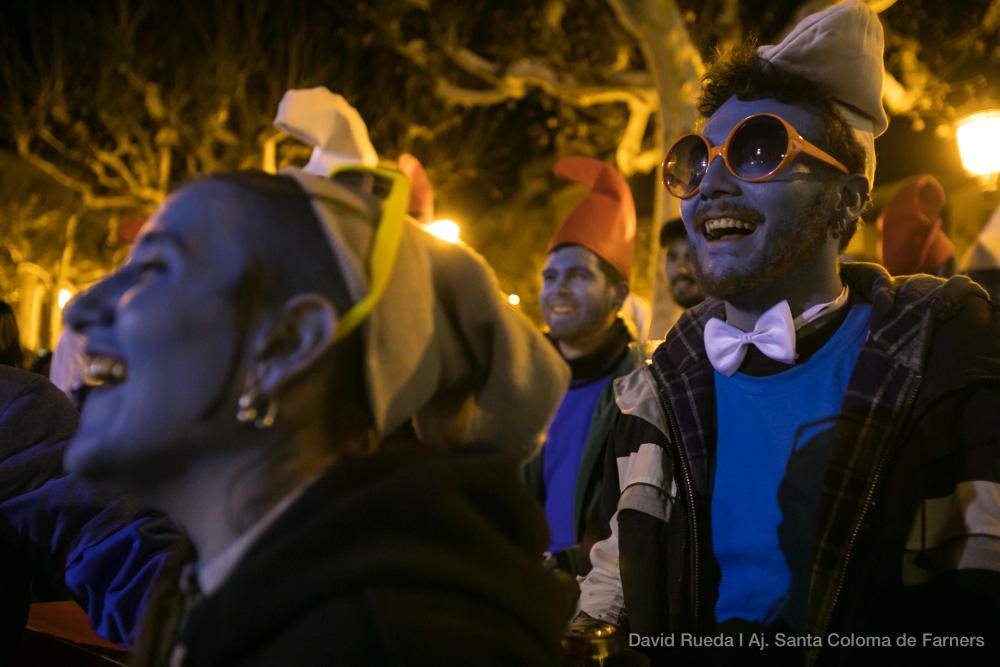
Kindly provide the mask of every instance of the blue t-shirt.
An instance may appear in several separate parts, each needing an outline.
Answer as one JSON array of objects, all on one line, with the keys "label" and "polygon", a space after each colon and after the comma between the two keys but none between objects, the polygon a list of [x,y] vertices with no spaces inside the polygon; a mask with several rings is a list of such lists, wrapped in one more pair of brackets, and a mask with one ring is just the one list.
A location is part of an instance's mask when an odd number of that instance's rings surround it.
[{"label": "blue t-shirt", "polygon": [[780,618],[796,630],[803,631],[811,567],[815,551],[819,499],[836,420],[860,350],[867,337],[871,306],[853,305],[837,331],[808,361],[775,375],[761,376],[715,374],[718,437],[711,520],[714,552],[722,572],[715,615],[719,622],[733,618],[770,623]]},{"label": "blue t-shirt", "polygon": [[582,454],[599,397],[611,379],[610,374],[591,382],[569,389],[559,407],[552,423],[547,432],[546,441],[543,451],[543,476],[545,491],[545,509],[551,533],[550,553],[567,548],[576,543],[573,513],[576,486]]}]

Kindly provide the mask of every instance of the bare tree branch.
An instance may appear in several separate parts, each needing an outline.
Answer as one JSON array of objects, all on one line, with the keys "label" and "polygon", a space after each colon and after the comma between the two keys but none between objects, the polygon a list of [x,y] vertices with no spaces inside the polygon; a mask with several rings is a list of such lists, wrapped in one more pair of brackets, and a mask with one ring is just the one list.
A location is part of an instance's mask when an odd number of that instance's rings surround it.
[{"label": "bare tree branch", "polygon": [[994,31],[1000,28],[1000,0],[992,0],[984,15],[982,22],[983,30],[989,32]]},{"label": "bare tree branch", "polygon": [[17,138],[17,151],[20,157],[40,171],[44,173],[63,186],[86,197],[91,194],[91,189],[87,184],[71,176],[55,165],[30,150],[28,138],[20,134]]}]

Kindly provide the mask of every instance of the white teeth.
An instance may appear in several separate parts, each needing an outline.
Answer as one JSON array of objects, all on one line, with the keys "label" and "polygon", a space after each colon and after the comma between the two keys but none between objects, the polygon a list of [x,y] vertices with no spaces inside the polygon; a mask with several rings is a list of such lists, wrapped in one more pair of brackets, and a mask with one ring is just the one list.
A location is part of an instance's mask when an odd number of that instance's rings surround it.
[{"label": "white teeth", "polygon": [[705,222],[704,228],[706,233],[713,234],[722,230],[733,229],[739,229],[746,230],[751,233],[757,229],[755,224],[729,217],[711,219]]},{"label": "white teeth", "polygon": [[127,367],[123,361],[108,356],[100,355],[89,356],[89,360],[85,368],[85,375],[84,380],[87,385],[96,385],[113,384],[121,382],[126,378],[127,372]]}]

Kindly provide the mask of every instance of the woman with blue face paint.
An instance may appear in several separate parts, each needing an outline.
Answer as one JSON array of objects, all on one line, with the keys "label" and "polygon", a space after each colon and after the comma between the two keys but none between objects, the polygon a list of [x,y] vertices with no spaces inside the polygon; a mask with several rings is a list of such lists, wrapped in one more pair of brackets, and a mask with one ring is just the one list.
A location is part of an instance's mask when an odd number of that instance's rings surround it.
[{"label": "woman with blue face paint", "polygon": [[570,593],[537,563],[546,543],[544,520],[518,482],[515,464],[532,450],[568,379],[560,361],[529,322],[504,303],[491,272],[470,250],[439,241],[402,218],[408,181],[390,168],[350,167],[329,179],[292,169],[279,176],[245,172],[209,176],[177,190],[148,222],[124,266],[76,300],[66,316],[70,327],[87,338],[89,394],[66,463],[74,474],[115,484],[164,509],[188,531],[195,551],[160,582],[139,651],[140,664],[209,665],[550,664],[558,652],[558,634],[569,613]]}]

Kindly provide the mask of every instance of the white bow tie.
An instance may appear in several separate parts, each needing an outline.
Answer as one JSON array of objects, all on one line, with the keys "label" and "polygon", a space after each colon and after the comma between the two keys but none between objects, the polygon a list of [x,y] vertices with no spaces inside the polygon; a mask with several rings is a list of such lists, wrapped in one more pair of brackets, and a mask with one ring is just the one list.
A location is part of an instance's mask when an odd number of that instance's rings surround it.
[{"label": "white bow tie", "polygon": [[717,318],[712,318],[707,322],[704,332],[705,347],[710,363],[720,373],[728,377],[736,372],[745,357],[749,345],[754,345],[762,353],[768,357],[786,364],[793,364],[795,360],[795,326],[788,301],[781,301],[760,316],[752,332],[745,332]]},{"label": "white bow tie", "polygon": [[705,326],[704,337],[706,351],[710,362],[717,371],[728,377],[737,371],[746,355],[748,346],[753,345],[769,358],[789,365],[794,363],[796,358],[796,331],[803,326],[838,309],[848,300],[849,292],[846,285],[839,296],[833,301],[812,306],[796,318],[792,318],[790,307],[787,301],[780,302],[761,315],[752,332],[747,333],[717,318],[711,318]]}]

